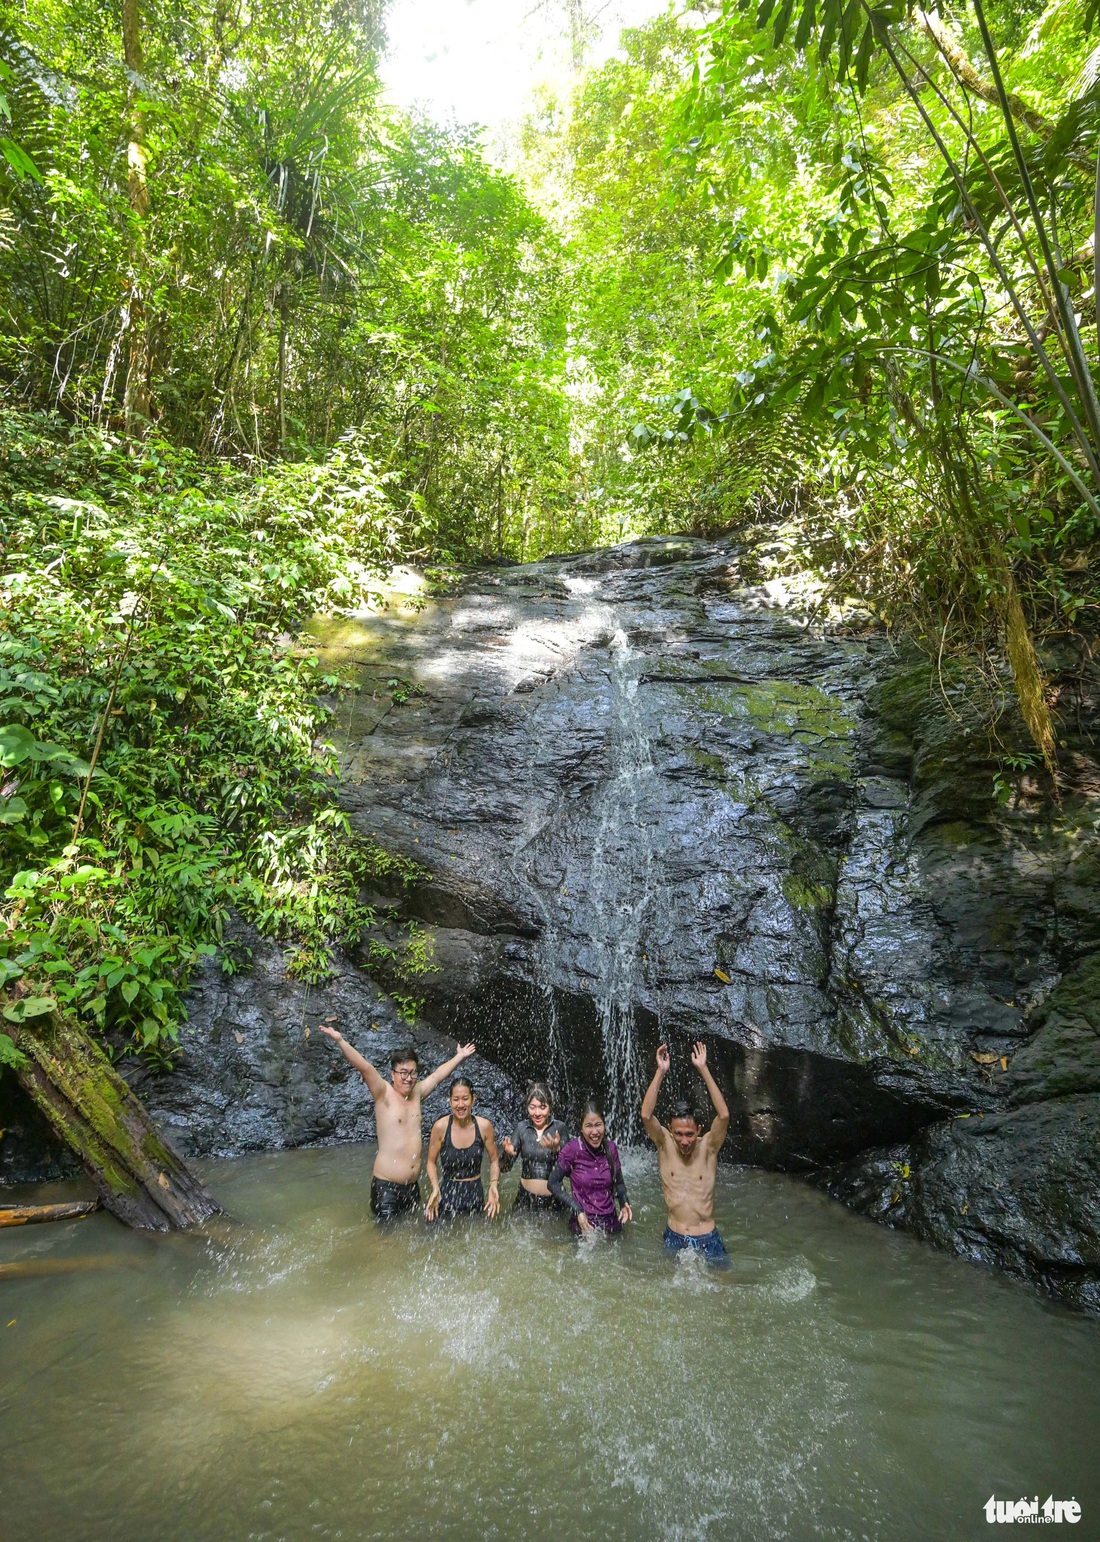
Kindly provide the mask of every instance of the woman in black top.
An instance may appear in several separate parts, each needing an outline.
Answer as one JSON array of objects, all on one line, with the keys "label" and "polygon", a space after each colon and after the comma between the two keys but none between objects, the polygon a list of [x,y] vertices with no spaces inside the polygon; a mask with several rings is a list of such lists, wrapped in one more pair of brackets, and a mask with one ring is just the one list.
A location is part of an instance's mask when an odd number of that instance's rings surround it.
[{"label": "woman in black top", "polygon": [[565,1127],[560,1121],[553,1119],[550,1095],[545,1083],[531,1082],[526,1093],[527,1118],[519,1122],[512,1134],[504,1139],[502,1167],[506,1172],[517,1158],[522,1160],[520,1185],[516,1197],[514,1209],[541,1214],[561,1213],[563,1206],[549,1191],[548,1180],[567,1135]]},{"label": "woman in black top", "polygon": [[[430,1134],[427,1167],[431,1190],[425,1213],[428,1221],[484,1210],[491,1218],[499,1213],[499,1182],[500,1164],[493,1126],[490,1119],[473,1114],[475,1094],[468,1078],[458,1077],[451,1084],[449,1098],[451,1113],[436,1120]],[[486,1152],[490,1160],[490,1181],[487,1199],[481,1180],[482,1161]]]}]

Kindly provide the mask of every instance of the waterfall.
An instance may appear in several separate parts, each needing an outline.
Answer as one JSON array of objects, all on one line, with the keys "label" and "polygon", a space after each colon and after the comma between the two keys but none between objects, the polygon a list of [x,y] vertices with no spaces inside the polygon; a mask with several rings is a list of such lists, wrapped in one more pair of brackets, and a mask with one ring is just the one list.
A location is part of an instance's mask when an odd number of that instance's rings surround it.
[{"label": "waterfall", "polygon": [[[511,870],[537,920],[539,934],[532,961],[535,986],[542,1001],[542,1033],[531,1047],[535,1061],[541,1061],[562,1104],[569,1107],[586,1082],[573,1086],[569,1029],[561,1022],[561,992],[574,982],[594,1009],[606,1085],[608,1126],[619,1140],[633,1141],[639,1136],[638,1110],[646,1079],[639,1046],[637,1001],[647,972],[655,978],[663,873],[655,838],[662,786],[653,762],[651,739],[639,690],[645,662],[610,607],[599,606],[604,636],[611,632],[606,690],[601,692],[606,768],[579,825],[594,834],[583,846],[574,839],[576,805],[561,790],[531,811],[511,855]],[[578,939],[588,942],[578,956]]]},{"label": "waterfall", "polygon": [[644,1076],[637,1034],[636,1002],[660,873],[652,813],[660,792],[638,695],[643,661],[621,628],[612,636],[608,741],[610,773],[596,795],[596,831],[588,887],[593,943],[598,967],[594,991],[604,1055],[611,1090],[607,1112],[609,1126],[618,1136],[635,1137]]}]

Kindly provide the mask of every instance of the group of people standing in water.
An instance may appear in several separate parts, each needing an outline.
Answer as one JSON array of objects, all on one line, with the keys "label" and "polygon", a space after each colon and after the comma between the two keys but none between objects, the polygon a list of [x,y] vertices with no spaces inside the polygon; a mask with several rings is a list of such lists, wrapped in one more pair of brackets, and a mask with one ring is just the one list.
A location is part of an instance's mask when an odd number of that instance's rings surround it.
[{"label": "group of people standing in water", "polygon": [[[532,1081],[525,1095],[526,1116],[499,1145],[492,1121],[475,1112],[475,1090],[466,1075],[455,1075],[449,1089],[449,1112],[431,1125],[426,1166],[431,1191],[423,1211],[429,1224],[478,1211],[495,1218],[500,1212],[499,1177],[518,1160],[522,1171],[513,1209],[542,1217],[567,1214],[573,1233],[617,1233],[633,1219],[619,1154],[598,1104],[590,1100],[581,1110],[579,1135],[570,1140],[565,1126],[554,1114],[547,1085]],[[719,1267],[729,1260],[713,1219],[718,1154],[729,1126],[729,1108],[708,1066],[704,1043],[696,1042],[690,1060],[704,1081],[716,1114],[706,1133],[692,1105],[676,1103],[666,1126],[655,1117],[658,1094],[671,1065],[668,1045],[658,1046],[656,1070],[640,1107],[641,1124],[658,1149],[660,1177],[669,1217],[663,1240],[670,1251],[694,1250]],[[421,1102],[476,1051],[474,1043],[459,1045],[454,1056],[421,1079],[417,1053],[409,1047],[393,1053],[389,1081],[335,1029],[321,1026],[366,1083],[375,1100],[378,1147],[371,1184],[370,1209],[377,1221],[390,1221],[419,1209],[422,1156]],[[489,1162],[488,1192],[482,1184],[484,1158]]]}]

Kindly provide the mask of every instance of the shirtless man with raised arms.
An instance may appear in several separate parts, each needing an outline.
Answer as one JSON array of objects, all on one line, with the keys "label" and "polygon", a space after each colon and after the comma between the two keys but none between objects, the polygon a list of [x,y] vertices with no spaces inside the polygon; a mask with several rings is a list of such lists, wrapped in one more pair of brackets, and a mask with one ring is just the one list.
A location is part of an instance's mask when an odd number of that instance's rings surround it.
[{"label": "shirtless man with raised arms", "polygon": [[701,1252],[708,1262],[719,1267],[729,1267],[729,1258],[714,1221],[714,1199],[718,1154],[727,1133],[730,1111],[707,1065],[705,1045],[700,1040],[693,1045],[691,1061],[703,1079],[717,1114],[705,1136],[695,1111],[686,1101],[675,1105],[667,1128],[655,1116],[658,1093],[671,1064],[667,1044],[661,1044],[657,1051],[657,1069],[641,1104],[641,1117],[644,1128],[659,1152],[659,1170],[668,1216],[664,1237],[665,1247],[672,1252],[691,1250]]},{"label": "shirtless man with raised arms", "polygon": [[321,1024],[321,1031],[336,1042],[347,1061],[360,1072],[376,1103],[377,1150],[374,1163],[370,1199],[371,1212],[378,1221],[394,1219],[416,1208],[420,1202],[419,1181],[422,1163],[422,1134],[421,1101],[475,1051],[475,1043],[458,1046],[456,1054],[422,1080],[418,1080],[419,1059],[412,1048],[400,1048],[391,1055],[391,1082],[387,1082],[372,1063],[363,1056],[335,1029]]}]

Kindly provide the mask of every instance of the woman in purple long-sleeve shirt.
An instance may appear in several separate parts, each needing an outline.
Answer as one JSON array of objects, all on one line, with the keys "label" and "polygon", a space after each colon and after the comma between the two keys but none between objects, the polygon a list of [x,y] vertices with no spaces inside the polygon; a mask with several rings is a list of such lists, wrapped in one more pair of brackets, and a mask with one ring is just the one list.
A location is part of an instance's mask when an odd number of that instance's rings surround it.
[{"label": "woman in purple long-sleeve shirt", "polygon": [[[586,1233],[593,1227],[609,1233],[620,1232],[624,1223],[633,1220],[618,1152],[614,1142],[606,1138],[606,1124],[602,1113],[594,1102],[588,1102],[582,1111],[581,1136],[570,1141],[563,1147],[548,1182],[550,1192],[572,1210],[571,1227],[578,1234]],[[563,1180],[569,1178],[571,1194],[564,1191]]]}]

